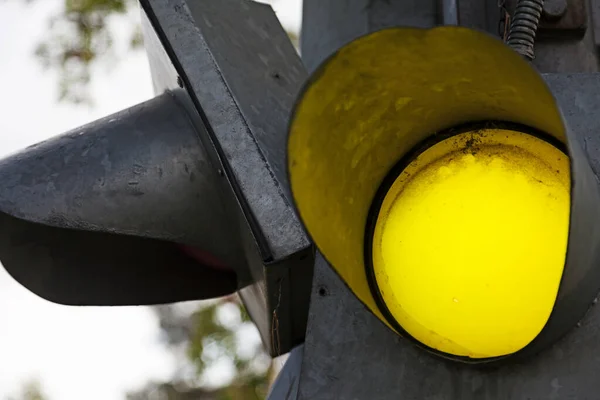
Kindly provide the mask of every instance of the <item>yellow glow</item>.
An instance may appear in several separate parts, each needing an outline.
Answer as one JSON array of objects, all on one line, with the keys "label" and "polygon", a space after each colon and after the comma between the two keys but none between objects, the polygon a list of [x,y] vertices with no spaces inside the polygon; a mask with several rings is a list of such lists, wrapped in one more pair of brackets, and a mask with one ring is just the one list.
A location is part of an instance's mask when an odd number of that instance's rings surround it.
[{"label": "yellow glow", "polygon": [[535,338],[544,326],[553,308],[565,261],[569,226],[570,178],[568,157],[550,144],[527,134],[495,129],[461,134],[442,141],[420,154],[398,177],[384,199],[375,228],[373,244],[373,266],[378,287],[391,314],[410,335],[427,346],[449,354],[479,358],[507,355],[520,350]]}]

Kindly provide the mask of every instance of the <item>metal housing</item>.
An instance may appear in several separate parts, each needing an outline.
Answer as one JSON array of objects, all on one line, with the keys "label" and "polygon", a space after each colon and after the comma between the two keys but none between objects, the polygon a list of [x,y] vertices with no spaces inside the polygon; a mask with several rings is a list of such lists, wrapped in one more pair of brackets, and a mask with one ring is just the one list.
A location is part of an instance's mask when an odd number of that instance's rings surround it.
[{"label": "metal housing", "polygon": [[224,176],[221,184],[227,209],[237,228],[247,264],[250,285],[243,287],[239,292],[271,355],[284,354],[304,340],[314,259],[313,247],[291,205],[285,174],[285,139],[288,116],[306,72],[289,39],[269,6],[246,0],[218,0],[196,1],[174,0],[142,0],[144,31],[156,93],[181,85],[185,88],[208,134],[201,137],[212,161]]},{"label": "metal housing", "polygon": [[[317,258],[306,342],[303,348],[303,362],[299,377],[299,395],[291,398],[318,400],[335,398],[420,400],[425,399],[536,399],[595,399],[598,386],[596,370],[600,367],[600,347],[597,336],[600,326],[600,309],[592,307],[578,325],[548,349],[528,359],[496,368],[479,368],[442,360],[419,349],[406,340],[394,334],[360,303],[319,254]],[[311,71],[334,51],[349,41],[378,28],[396,25],[430,27],[439,23],[440,10],[434,2],[399,1],[395,2],[350,0],[304,0],[302,46],[303,61]],[[593,112],[600,106],[597,94],[600,90],[600,77],[596,74],[565,74],[544,74],[545,79],[558,102],[568,127],[579,142],[596,175],[600,174],[600,123]],[[595,48],[588,40],[590,26],[583,41],[550,39],[540,46],[536,65],[543,71],[597,71]],[[497,12],[497,2],[463,0],[458,3],[461,25],[485,30],[496,35],[497,19],[488,17]]]}]

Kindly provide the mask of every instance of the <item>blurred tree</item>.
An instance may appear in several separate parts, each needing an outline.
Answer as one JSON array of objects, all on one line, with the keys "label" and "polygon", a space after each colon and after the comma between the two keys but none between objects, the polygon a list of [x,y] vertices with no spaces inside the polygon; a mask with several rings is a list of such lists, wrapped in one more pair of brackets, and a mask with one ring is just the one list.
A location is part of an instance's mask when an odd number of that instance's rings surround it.
[{"label": "blurred tree", "polygon": [[[77,104],[92,104],[92,97],[89,92],[89,86],[92,67],[98,62],[112,61],[106,65],[114,65],[120,58],[114,56],[115,40],[122,41],[128,51],[140,50],[143,46],[141,27],[134,20],[138,7],[137,0],[64,0],[63,9],[49,18],[49,27],[48,34],[37,46],[35,54],[43,66],[58,73],[59,95],[59,100]],[[130,18],[132,30],[129,35],[115,35],[111,24],[117,18]],[[294,45],[298,49],[298,35],[292,32],[287,32]],[[29,3],[37,0],[21,0]],[[283,0],[271,0],[270,3]]]},{"label": "blurred tree", "polygon": [[[64,0],[64,5],[61,11],[50,17],[48,35],[38,45],[35,53],[44,67],[57,71],[59,76],[59,99],[74,103],[91,103],[92,99],[89,92],[89,85],[91,77],[91,67],[96,61],[109,59],[114,46],[115,35],[111,27],[111,20],[118,16],[126,17],[133,7],[137,7],[136,0]],[[133,30],[130,36],[126,38],[131,50],[140,48],[142,44],[141,28],[132,20]]]},{"label": "blurred tree", "polygon": [[[193,303],[191,313],[177,305],[168,305],[155,307],[165,343],[176,353],[182,350],[189,365],[193,366],[193,373],[180,373],[192,376],[176,376],[173,382],[151,383],[139,391],[128,394],[127,400],[146,400],[150,399],[171,400],[254,400],[264,399],[268,391],[270,372],[275,365],[264,351],[258,338],[258,334],[236,295],[209,302]],[[207,376],[216,367],[227,374],[228,369],[231,377],[225,384],[215,388]]]},{"label": "blurred tree", "polygon": [[43,394],[40,383],[36,380],[32,380],[24,384],[18,397],[10,397],[5,400],[46,400],[46,396]]}]

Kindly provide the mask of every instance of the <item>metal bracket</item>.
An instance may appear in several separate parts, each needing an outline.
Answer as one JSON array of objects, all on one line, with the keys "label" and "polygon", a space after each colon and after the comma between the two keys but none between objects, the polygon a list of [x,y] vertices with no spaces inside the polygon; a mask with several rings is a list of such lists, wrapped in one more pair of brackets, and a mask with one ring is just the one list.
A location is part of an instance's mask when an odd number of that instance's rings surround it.
[{"label": "metal bracket", "polygon": [[545,0],[541,22],[538,31],[538,37],[541,39],[551,37],[567,38],[572,37],[580,38],[584,36],[587,28],[588,15],[587,14],[586,0]]}]

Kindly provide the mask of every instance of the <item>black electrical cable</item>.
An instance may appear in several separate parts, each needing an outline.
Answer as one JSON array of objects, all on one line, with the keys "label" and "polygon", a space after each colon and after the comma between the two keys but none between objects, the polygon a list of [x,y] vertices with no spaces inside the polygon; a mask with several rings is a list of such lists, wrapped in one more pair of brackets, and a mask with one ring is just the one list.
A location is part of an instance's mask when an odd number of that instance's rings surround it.
[{"label": "black electrical cable", "polygon": [[534,45],[536,34],[539,24],[543,8],[544,0],[518,0],[514,14],[511,23],[507,41],[507,44],[524,57],[530,61],[534,59]]}]

